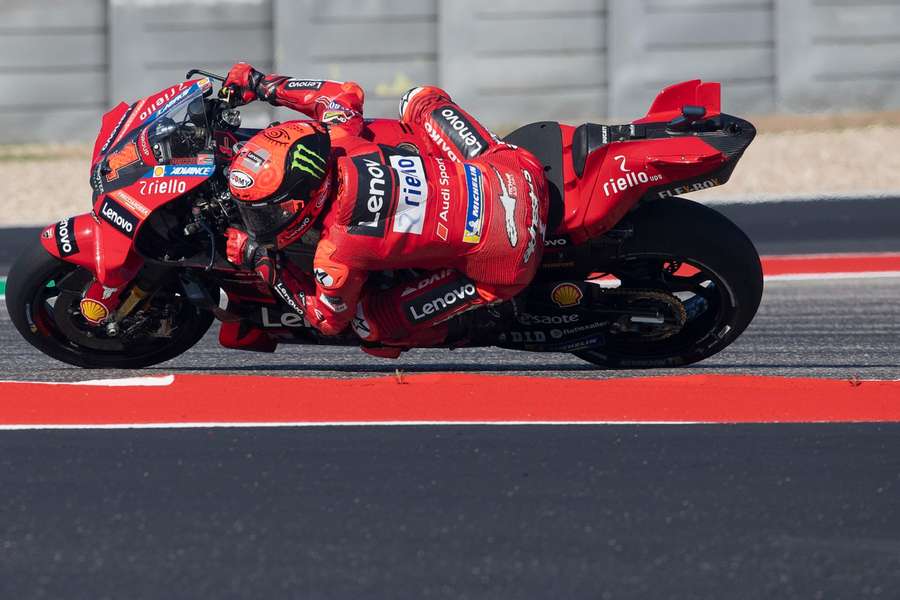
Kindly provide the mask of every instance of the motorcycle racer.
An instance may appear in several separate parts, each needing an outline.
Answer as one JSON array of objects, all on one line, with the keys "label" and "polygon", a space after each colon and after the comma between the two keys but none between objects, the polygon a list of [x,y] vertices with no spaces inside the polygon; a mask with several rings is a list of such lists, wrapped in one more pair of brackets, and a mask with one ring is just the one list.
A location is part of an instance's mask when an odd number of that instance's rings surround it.
[{"label": "motorcycle racer", "polygon": [[[469,309],[512,298],[532,281],[542,256],[549,201],[542,164],[528,151],[503,143],[451,100],[447,93],[436,87],[418,87],[407,92],[401,101],[399,127],[394,146],[374,143],[362,117],[364,93],[356,83],[291,78],[283,75],[265,75],[243,62],[231,68],[224,88],[235,94],[234,104],[245,104],[257,99],[302,112],[318,122],[291,121],[262,130],[241,148],[230,167],[229,184],[248,230],[228,228],[227,255],[234,264],[253,267],[283,301],[325,335],[341,333],[350,323],[371,354],[396,357],[404,347],[442,344],[448,341],[448,319]],[[317,237],[313,280],[277,252],[292,244],[312,242]],[[396,269],[426,271],[418,278],[383,290],[365,286],[369,272]]]}]

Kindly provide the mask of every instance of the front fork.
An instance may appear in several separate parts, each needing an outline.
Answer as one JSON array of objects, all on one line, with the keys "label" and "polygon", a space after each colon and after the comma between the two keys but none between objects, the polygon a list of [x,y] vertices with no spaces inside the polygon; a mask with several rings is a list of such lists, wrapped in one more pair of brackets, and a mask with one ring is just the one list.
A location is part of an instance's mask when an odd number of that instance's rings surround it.
[{"label": "front fork", "polygon": [[85,292],[80,304],[81,313],[88,322],[98,327],[103,327],[108,336],[115,337],[119,335],[121,321],[146,305],[156,292],[167,283],[169,279],[175,275],[175,271],[169,267],[146,263],[133,280],[117,288],[112,288],[105,286],[95,278]]},{"label": "front fork", "polygon": [[132,241],[95,217],[93,213],[85,213],[58,222],[45,228],[41,235],[42,245],[51,255],[85,269],[93,274],[93,281],[84,292],[79,305],[80,312],[87,322],[98,327],[105,327],[108,335],[118,335],[118,322],[143,305],[164,280],[169,269],[149,266],[135,250]]},{"label": "front fork", "polygon": [[95,279],[85,292],[79,306],[82,315],[86,321],[98,327],[104,327],[108,336],[115,337],[120,333],[119,323],[130,314],[152,295],[155,287],[152,282],[139,277],[140,281],[136,281],[130,285],[126,284],[123,288],[113,288],[107,287]]}]

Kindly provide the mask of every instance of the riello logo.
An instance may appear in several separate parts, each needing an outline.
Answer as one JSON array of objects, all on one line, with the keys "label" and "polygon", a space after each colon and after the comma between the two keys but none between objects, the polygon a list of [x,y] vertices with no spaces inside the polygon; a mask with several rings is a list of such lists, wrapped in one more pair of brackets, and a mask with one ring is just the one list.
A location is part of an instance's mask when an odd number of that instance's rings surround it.
[{"label": "riello logo", "polygon": [[608,181],[603,184],[603,188],[604,194],[608,197],[616,193],[625,191],[639,185],[662,180],[662,175],[649,175],[643,171],[636,172],[626,167],[626,158],[623,154],[612,157],[618,162],[623,175],[618,177],[611,177]]}]

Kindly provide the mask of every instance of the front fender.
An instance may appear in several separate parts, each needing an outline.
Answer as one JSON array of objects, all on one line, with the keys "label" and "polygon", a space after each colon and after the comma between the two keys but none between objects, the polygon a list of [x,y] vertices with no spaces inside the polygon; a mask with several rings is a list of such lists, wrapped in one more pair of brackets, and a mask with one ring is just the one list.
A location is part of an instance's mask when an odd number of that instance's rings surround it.
[{"label": "front fender", "polygon": [[131,240],[124,237],[108,225],[100,223],[92,213],[87,213],[63,219],[56,223],[45,227],[41,234],[41,242],[46,251],[57,258],[84,268],[92,272],[100,283],[107,287],[119,288],[131,281],[143,265],[143,260],[134,250]]}]

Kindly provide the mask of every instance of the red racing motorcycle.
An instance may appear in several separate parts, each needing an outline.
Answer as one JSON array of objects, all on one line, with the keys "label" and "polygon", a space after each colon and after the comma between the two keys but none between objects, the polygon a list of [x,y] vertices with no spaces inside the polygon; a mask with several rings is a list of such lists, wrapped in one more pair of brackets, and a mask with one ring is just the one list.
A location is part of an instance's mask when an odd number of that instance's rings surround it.
[{"label": "red racing motorcycle", "polygon": [[[456,346],[490,346],[538,352],[567,352],[605,368],[671,367],[701,361],[728,346],[745,330],[757,311],[763,287],[759,257],[747,235],[718,212],[678,195],[726,183],[756,131],[749,122],[720,112],[720,84],[695,80],[667,87],[657,97],[645,117],[623,125],[532,123],[512,132],[504,141],[530,150],[543,162],[551,194],[551,212],[541,269],[532,284],[513,300],[454,317],[467,333]],[[139,368],[172,359],[197,344],[217,318],[221,323],[219,341],[224,347],[271,352],[280,344],[359,345],[353,332],[324,337],[277,299],[254,272],[236,267],[224,259],[224,230],[230,225],[243,226],[227,183],[229,164],[242,144],[259,130],[240,128],[240,113],[213,92],[213,81],[223,77],[192,69],[184,81],[130,105],[122,102],[103,117],[92,160],[93,211],[51,224],[11,268],[7,283],[7,307],[16,329],[33,347],[63,362],[89,368]],[[363,136],[388,146],[403,133],[396,120],[368,119]],[[113,314],[96,315],[99,303],[84,299],[94,280],[123,299]],[[284,257],[310,272],[315,244],[293,244]],[[368,285],[391,284],[416,272],[373,273]]]}]

